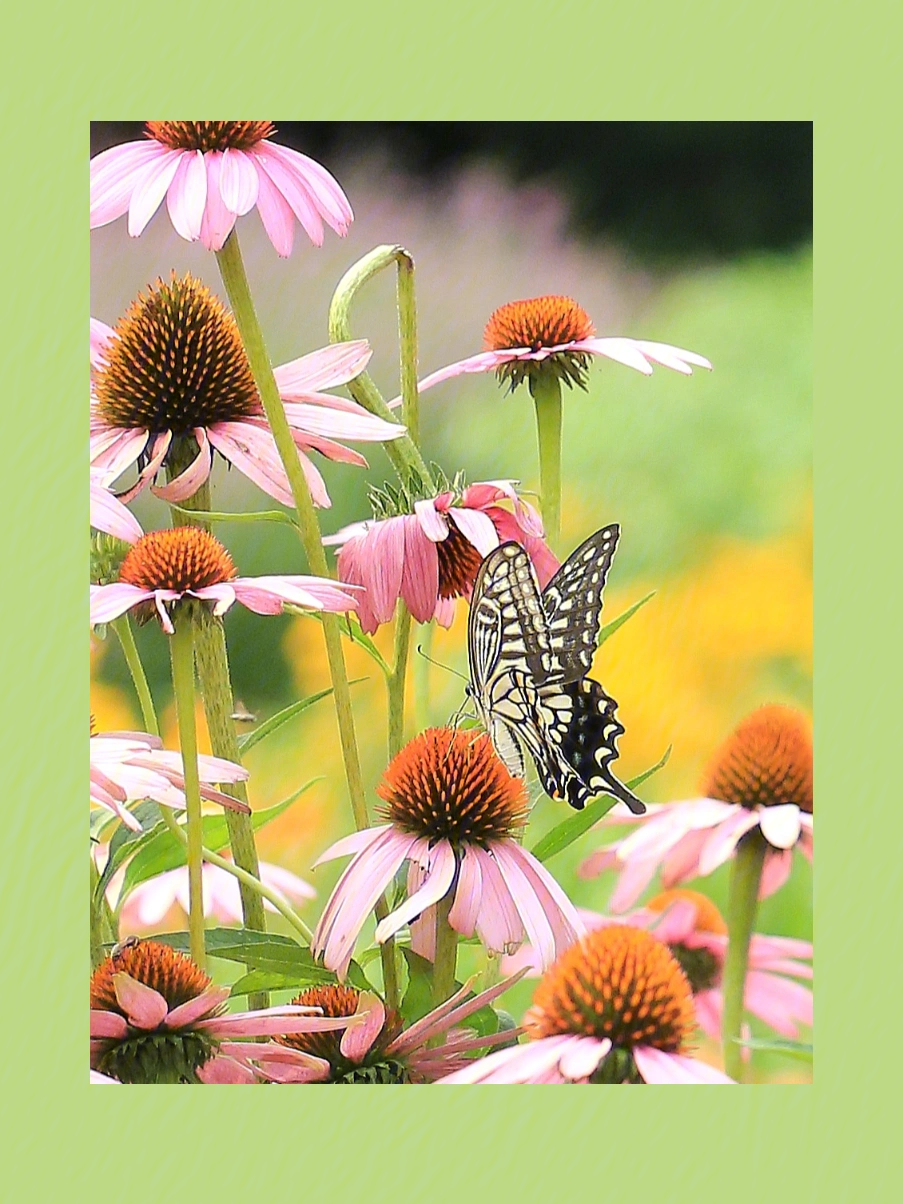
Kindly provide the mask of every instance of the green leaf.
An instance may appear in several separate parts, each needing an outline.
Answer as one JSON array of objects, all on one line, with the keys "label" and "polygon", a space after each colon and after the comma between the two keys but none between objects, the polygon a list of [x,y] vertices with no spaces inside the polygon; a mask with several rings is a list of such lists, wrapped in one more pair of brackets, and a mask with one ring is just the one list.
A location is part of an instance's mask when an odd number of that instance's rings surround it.
[{"label": "green leaf", "polygon": [[655,595],[657,591],[653,590],[609,623],[602,626],[600,630],[597,642],[598,648],[612,635],[647,602]]},{"label": "green leaf", "polygon": [[[185,846],[171,833],[162,820],[141,842],[127,867],[119,899],[120,904],[138,884],[156,875],[186,864],[187,859]],[[202,817],[202,842],[209,850],[218,851],[226,847],[229,842],[228,827],[224,815],[210,815]],[[276,818],[304,792],[322,778],[311,780],[287,798],[271,808],[255,812],[250,817],[255,832]],[[129,855],[132,850],[128,850],[125,855]]]},{"label": "green leaf", "polygon": [[317,985],[333,985],[337,977],[322,966],[313,966],[309,973],[284,973],[258,969],[253,970],[241,977],[232,985],[230,995],[234,997],[262,991],[289,990],[295,992],[306,987]]},{"label": "green leaf", "polygon": [[257,728],[239,737],[237,742],[240,751],[244,754],[284,724],[333,692],[332,688],[328,688],[290,705],[267,720]]},{"label": "green leaf", "polygon": [[[565,849],[603,817],[618,800],[612,796],[601,793],[581,811],[574,812],[539,840],[530,851],[539,861],[545,861]],[[669,746],[662,758],[651,768],[626,783],[632,791],[665,765],[670,757],[671,746]]]},{"label": "green leaf", "polygon": [[[205,942],[208,955],[245,964],[253,969],[283,976],[299,983],[336,982],[336,976],[316,961],[307,947],[302,946],[289,937],[240,928],[216,928],[205,931]],[[186,931],[159,935],[153,938],[183,952],[189,952],[189,938]],[[347,976],[348,982],[361,989],[370,989],[370,985],[359,966],[352,960]]]},{"label": "green leaf", "polygon": [[241,513],[195,510],[181,507],[173,503],[169,503],[171,508],[184,515],[204,520],[211,523],[220,521],[237,522],[252,522],[256,521],[279,522],[299,529],[297,523],[288,513],[280,511],[246,512]]},{"label": "green leaf", "polygon": [[768,1039],[748,1038],[744,1040],[738,1039],[738,1044],[750,1049],[771,1052],[782,1053],[800,1060],[813,1062],[814,1053],[812,1044],[785,1039]]},{"label": "green leaf", "polygon": [[[409,979],[408,988],[401,1004],[401,1012],[408,1026],[430,1013],[434,1006],[432,986],[433,964],[407,947],[402,946],[401,951],[407,964]],[[487,1004],[465,1019],[461,1026],[474,1030],[480,1036],[488,1036],[496,1033],[500,1026],[499,1015]],[[454,992],[461,991],[463,984],[455,980]],[[470,992],[462,1002],[474,997],[475,992]]]},{"label": "green leaf", "polygon": [[102,895],[115,873],[125,860],[132,856],[151,840],[157,827],[161,825],[159,805],[155,801],[148,800],[135,806],[132,812],[142,825],[142,830],[137,832],[131,830],[119,821],[110,841],[107,862],[96,886],[93,905],[97,906]]},{"label": "green leaf", "polygon": [[[392,671],[372,639],[364,633],[357,618],[353,620],[347,615],[336,615],[340,630],[346,637],[364,649],[379,666],[382,671],[388,678]],[[284,608],[287,612],[322,623],[322,614],[318,612],[305,610],[287,603]]]}]

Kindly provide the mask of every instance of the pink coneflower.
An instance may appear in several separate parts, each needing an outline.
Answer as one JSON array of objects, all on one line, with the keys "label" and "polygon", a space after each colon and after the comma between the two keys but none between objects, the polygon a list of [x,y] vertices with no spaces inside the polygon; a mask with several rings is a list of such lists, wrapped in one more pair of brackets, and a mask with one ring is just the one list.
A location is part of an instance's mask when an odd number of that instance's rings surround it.
[{"label": "pink coneflower", "polygon": [[[721,982],[727,947],[727,926],[715,904],[704,894],[680,888],[663,892],[647,902],[645,906],[615,920],[600,913],[578,909],[581,918],[589,930],[618,922],[648,928],[658,939],[667,944],[687,976],[693,993],[698,1025],[712,1038],[720,1041],[722,1005]],[[752,934],[745,990],[745,1008],[786,1038],[798,1038],[798,1024],[813,1026],[813,999],[811,989],[792,978],[812,978],[812,943],[787,937]],[[522,969],[530,976],[542,973],[531,946],[526,946],[502,963],[507,972]]]},{"label": "pink coneflower", "polygon": [[[140,831],[142,826],[126,807],[129,803],[148,798],[176,810],[186,810],[185,784],[181,754],[163,749],[160,738],[141,732],[109,732],[90,736],[90,800],[112,812],[131,830]],[[201,799],[221,804],[231,810],[251,813],[246,804],[214,789],[211,783],[229,783],[247,780],[249,775],[246,769],[227,760],[207,755],[198,755]]]},{"label": "pink coneflower", "polygon": [[354,610],[357,605],[356,591],[326,579],[300,575],[240,578],[226,549],[206,530],[196,527],[179,527],[147,533],[133,545],[120,566],[118,583],[90,586],[90,620],[92,625],[113,620],[130,609],[136,609],[140,623],[156,615],[167,634],[174,631],[170,610],[193,599],[212,604],[212,614],[219,617],[237,601],[258,614],[277,614],[288,604],[316,610],[339,611]]},{"label": "pink coneflower", "polygon": [[92,473],[90,480],[90,525],[97,530],[133,544],[142,534],[141,526],[129,510],[108,490],[103,485],[98,474]]},{"label": "pink coneflower", "polygon": [[248,1059],[250,1051],[259,1056],[266,1047],[243,1038],[327,1031],[346,1027],[347,1019],[321,1015],[315,1008],[291,1005],[254,1012],[225,1013],[230,987],[214,987],[210,978],[187,956],[159,942],[130,938],[120,944],[93,972],[90,985],[91,1068],[126,1083],[254,1082],[257,1077]]},{"label": "pink coneflower", "polygon": [[469,999],[469,983],[438,1007],[408,1027],[397,1013],[387,1010],[376,994],[341,985],[313,987],[301,992],[293,1003],[320,1008],[324,1016],[347,1017],[351,1022],[344,1032],[302,1034],[277,1038],[275,1045],[268,1046],[257,1061],[260,1077],[276,1083],[330,1083],[353,1084],[390,1083],[428,1083],[467,1064],[474,1051],[513,1039],[511,1030],[483,1036],[460,1026],[468,1017],[489,1004],[512,985],[516,975]]},{"label": "pink coneflower", "polygon": [[[220,301],[190,274],[178,278],[174,272],[167,284],[161,279],[135,300],[113,328],[92,318],[90,343],[92,374],[90,461],[107,486],[137,460],[140,470],[136,483],[119,496],[128,501],[150,483],[166,463],[174,479],[153,491],[168,501],[179,502],[192,495],[209,476],[215,450],[269,495],[288,506],[294,505],[290,487],[265,416],[235,321]],[[361,372],[372,354],[364,340],[325,347],[275,369],[275,377],[314,503],[325,508],[331,504],[321,475],[306,453],[314,450],[332,460],[366,466],[366,459],[336,440],[378,442],[398,438],[406,428],[376,418],[354,402],[321,391],[348,382]]]},{"label": "pink coneflower", "polygon": [[[512,390],[525,381],[532,390],[534,381],[543,376],[551,376],[570,386],[574,384],[584,388],[590,357],[594,355],[614,360],[648,375],[656,363],[685,374],[691,374],[693,365],[711,369],[711,363],[701,355],[666,344],[620,337],[597,338],[592,321],[583,309],[569,297],[552,295],[507,303],[492,313],[484,331],[484,351],[432,373],[419,382],[418,390],[422,392],[448,379],[464,374],[496,371],[500,382],[507,382]],[[402,404],[399,397],[390,404],[394,407]]]},{"label": "pink coneflower", "polygon": [[476,934],[487,949],[495,953],[512,952],[528,934],[546,966],[584,930],[575,910],[555,880],[517,841],[527,816],[528,801],[524,781],[511,775],[494,752],[488,735],[448,728],[431,728],[414,739],[390,762],[378,790],[390,823],[353,834],[334,844],[316,863],[354,854],[326,906],[313,938],[312,952],[344,978],[356,938],[375,903],[406,861],[419,867],[419,885],[406,901],[376,926],[376,941],[381,943],[451,892],[454,897],[448,919],[450,926],[466,938]]},{"label": "pink coneflower", "polygon": [[[124,902],[120,912],[120,931],[140,934],[158,925],[176,903],[187,914],[189,910],[189,883],[187,865],[164,872],[142,882],[133,889]],[[224,924],[242,923],[243,915],[238,881],[233,875],[217,866],[205,862],[202,867],[202,891],[204,916]],[[312,886],[283,867],[260,861],[259,878],[264,885],[277,891],[291,904],[300,904],[315,897],[316,891]],[[277,909],[265,898],[264,907],[273,913]],[[116,881],[115,876],[111,885],[115,892]]]},{"label": "pink coneflower", "polygon": [[343,237],[353,219],[352,207],[335,179],[318,162],[269,140],[276,131],[271,122],[227,121],[199,122],[146,121],[146,140],[114,146],[91,159],[90,228],[103,226],[128,212],[128,231],[133,238],[141,234],[165,197],[175,232],[188,241],[201,240],[209,250],[221,250],[237,219],[257,205],[265,230],[278,254],[287,257],[292,249],[295,217],[316,246],[323,243],[323,222]]},{"label": "pink coneflower", "polygon": [[540,982],[524,1021],[530,1041],[492,1054],[442,1079],[441,1083],[550,1083],[667,1084],[732,1083],[726,1075],[687,1055],[687,1045],[695,1025],[692,991],[684,973],[668,948],[647,931],[627,925],[610,925],[589,932],[561,956]]},{"label": "pink coneflower", "polygon": [[638,819],[642,826],[626,837],[591,855],[578,869],[581,876],[590,877],[612,868],[622,871],[609,905],[620,912],[632,906],[660,868],[662,884],[668,888],[711,872],[731,857],[739,841],[756,833],[768,843],[758,898],[765,898],[781,887],[790,874],[794,846],[811,861],[813,852],[812,738],[809,723],[804,714],[784,706],[763,706],[742,721],[714,757],[703,784],[703,797],[664,805]]},{"label": "pink coneflower", "polygon": [[[380,624],[392,620],[399,595],[418,623],[433,619],[448,628],[454,619],[456,598],[470,598],[481,560],[500,543],[511,539],[521,544],[530,555],[543,588],[560,564],[545,542],[542,522],[535,508],[518,496],[511,480],[475,483],[459,493],[450,489],[433,498],[414,502],[409,513],[350,525],[322,542],[342,545],[338,554],[338,572],[342,581],[367,586],[358,611],[363,630],[371,635]],[[513,512],[497,503],[509,500]]]}]

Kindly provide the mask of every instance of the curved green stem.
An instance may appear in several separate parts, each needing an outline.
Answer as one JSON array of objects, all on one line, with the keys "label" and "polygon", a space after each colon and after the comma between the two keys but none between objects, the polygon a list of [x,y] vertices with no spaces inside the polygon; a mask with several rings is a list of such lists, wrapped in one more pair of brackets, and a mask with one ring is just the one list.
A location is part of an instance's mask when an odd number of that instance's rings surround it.
[{"label": "curved green stem", "polygon": [[742,1082],[743,1072],[742,1048],[740,1043],[750,942],[757,912],[759,887],[768,844],[756,828],[739,842],[731,865],[727,911],[728,945],[722,980],[723,1009],[722,1034],[725,1072],[738,1082]]},{"label": "curved green stem", "polygon": [[[401,420],[407,428],[407,434],[383,445],[403,486],[408,489],[413,477],[419,478],[426,490],[435,493],[435,483],[419,449],[419,423],[417,377],[417,330],[413,277],[414,265],[412,256],[402,246],[385,244],[377,247],[352,266],[341,279],[334,293],[329,312],[329,338],[332,343],[351,340],[350,313],[352,302],[358,291],[374,276],[394,263],[398,264],[397,295],[399,322],[401,396],[402,400]],[[363,372],[347,385],[351,395],[362,406],[386,421],[397,422],[398,416],[387,405],[368,373]]]},{"label": "curved green stem", "polygon": [[194,668],[192,623],[189,615],[177,614],[175,620],[175,632],[170,638],[172,674],[183,768],[187,818],[187,854],[189,885],[189,945],[192,958],[202,970],[206,967],[205,931],[201,874],[202,852],[201,800],[197,753],[197,739],[194,709]]},{"label": "curved green stem", "polygon": [[560,536],[562,431],[562,405],[560,381],[549,373],[539,375],[532,385],[536,414],[539,452],[541,509],[547,540],[555,553],[559,550]]},{"label": "curved green stem", "polygon": [[[302,936],[310,946],[314,934],[281,895],[266,885],[262,881],[206,847],[202,846],[201,853],[204,860],[230,874],[261,898],[267,899]],[[172,814],[169,808],[161,807],[161,814],[169,830],[183,845],[187,847],[187,836]]]},{"label": "curved green stem", "polygon": [[[330,576],[313,503],[276,383],[251,295],[235,230],[217,254],[218,264],[267,419],[291,488],[303,544],[311,572],[322,577]],[[359,831],[369,824],[346,669],[337,617],[323,611],[323,627],[346,776],[355,824]]]},{"label": "curved green stem", "polygon": [[136,645],[129,614],[127,613],[110,622],[119,640],[138,696],[145,731],[159,737],[160,731],[153,700]]}]

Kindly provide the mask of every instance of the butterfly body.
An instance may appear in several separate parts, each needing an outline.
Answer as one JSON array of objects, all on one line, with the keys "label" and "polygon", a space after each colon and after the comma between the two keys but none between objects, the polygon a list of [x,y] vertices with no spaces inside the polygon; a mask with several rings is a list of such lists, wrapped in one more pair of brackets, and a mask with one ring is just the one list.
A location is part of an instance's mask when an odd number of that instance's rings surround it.
[{"label": "butterfly body", "polygon": [[530,752],[547,793],[581,810],[589,798],[603,791],[622,800],[637,814],[646,808],[611,772],[608,763],[617,758],[616,740],[625,730],[616,717],[616,704],[599,683],[587,677],[596,647],[604,586],[620,533],[617,525],[599,529],[567,559],[541,593],[528,555],[516,542],[502,544],[483,561],[474,587],[468,631],[468,652],[471,680],[466,690],[495,747],[511,773],[524,776],[524,746]]}]

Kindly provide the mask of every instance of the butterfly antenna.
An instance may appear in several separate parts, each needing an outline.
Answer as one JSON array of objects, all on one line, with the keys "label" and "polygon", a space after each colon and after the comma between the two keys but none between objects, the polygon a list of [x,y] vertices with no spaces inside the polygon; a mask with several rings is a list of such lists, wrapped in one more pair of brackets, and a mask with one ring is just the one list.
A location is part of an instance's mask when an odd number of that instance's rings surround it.
[{"label": "butterfly antenna", "polygon": [[417,652],[430,663],[440,668],[457,676],[466,682],[470,680],[468,677],[456,670],[430,657],[427,653],[423,651],[422,645],[417,644]]}]

